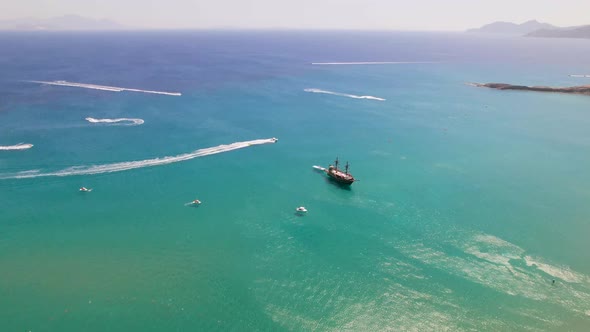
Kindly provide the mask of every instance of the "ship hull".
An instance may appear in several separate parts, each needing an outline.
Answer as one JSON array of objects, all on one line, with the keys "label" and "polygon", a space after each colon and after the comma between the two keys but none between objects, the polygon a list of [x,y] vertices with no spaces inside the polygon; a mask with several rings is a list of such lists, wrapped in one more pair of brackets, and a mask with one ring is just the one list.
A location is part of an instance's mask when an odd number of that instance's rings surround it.
[{"label": "ship hull", "polygon": [[342,178],[332,174],[330,172],[326,172],[326,173],[330,179],[334,180],[334,181],[344,185],[350,185],[355,181],[353,178],[351,179]]}]

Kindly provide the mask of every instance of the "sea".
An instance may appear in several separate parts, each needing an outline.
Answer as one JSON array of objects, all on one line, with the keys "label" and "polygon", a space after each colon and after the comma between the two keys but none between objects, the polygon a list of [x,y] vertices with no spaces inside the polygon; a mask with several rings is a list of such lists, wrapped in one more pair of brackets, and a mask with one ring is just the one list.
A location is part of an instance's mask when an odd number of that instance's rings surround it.
[{"label": "sea", "polygon": [[[469,82],[561,86],[590,84],[590,71],[590,43],[586,40],[485,36],[460,33],[366,31],[217,31],[31,32],[0,32],[0,331],[589,331],[590,319],[590,96],[495,90],[469,86]],[[337,157],[358,180],[350,187],[339,186],[311,166],[328,167]],[[297,206],[307,207],[305,216],[294,213]]]}]

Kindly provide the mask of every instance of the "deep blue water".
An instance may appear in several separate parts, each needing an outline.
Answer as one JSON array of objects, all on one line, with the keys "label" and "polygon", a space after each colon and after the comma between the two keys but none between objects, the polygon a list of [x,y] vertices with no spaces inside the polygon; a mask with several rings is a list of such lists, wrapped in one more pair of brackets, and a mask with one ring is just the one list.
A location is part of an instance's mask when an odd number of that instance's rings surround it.
[{"label": "deep blue water", "polygon": [[[376,32],[287,32],[177,31],[167,32],[75,33],[2,33],[0,41],[0,147],[29,142],[32,149],[0,152],[0,327],[5,331],[204,330],[418,330],[513,330],[586,331],[590,325],[589,207],[590,191],[589,118],[590,97],[487,90],[467,86],[465,82],[500,82],[554,86],[588,84],[588,79],[568,77],[572,74],[590,74],[590,45],[585,41],[473,36],[465,34]],[[97,174],[17,178],[25,174],[69,173],[72,166],[89,167],[157,158],[172,157],[204,148],[271,137],[280,138],[277,144],[260,145],[165,165]],[[326,166],[337,156],[352,163],[352,173],[360,180],[349,190],[338,187],[310,168],[312,164]],[[115,92],[36,84],[28,80],[80,82],[120,87],[183,93],[181,97],[130,92]],[[85,118],[143,118],[145,124],[133,126],[91,124]],[[353,62],[390,61],[426,63],[374,65],[311,65],[315,62]],[[355,96],[374,96],[385,101],[308,92],[304,89],[317,89]],[[294,216],[294,208],[304,204],[310,212],[304,217]],[[183,205],[197,197],[204,202],[198,209]],[[80,185],[94,188],[90,194],[77,192]]]}]

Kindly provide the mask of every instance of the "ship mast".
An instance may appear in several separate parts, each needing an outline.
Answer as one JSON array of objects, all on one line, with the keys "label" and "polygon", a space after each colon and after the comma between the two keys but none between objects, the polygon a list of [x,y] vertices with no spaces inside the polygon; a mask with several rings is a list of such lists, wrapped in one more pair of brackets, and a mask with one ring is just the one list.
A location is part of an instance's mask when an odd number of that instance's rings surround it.
[{"label": "ship mast", "polygon": [[337,171],[339,163],[338,157],[337,157],[335,161],[335,167]]},{"label": "ship mast", "polygon": [[345,173],[348,174],[349,167],[349,163],[347,160],[345,167]]}]

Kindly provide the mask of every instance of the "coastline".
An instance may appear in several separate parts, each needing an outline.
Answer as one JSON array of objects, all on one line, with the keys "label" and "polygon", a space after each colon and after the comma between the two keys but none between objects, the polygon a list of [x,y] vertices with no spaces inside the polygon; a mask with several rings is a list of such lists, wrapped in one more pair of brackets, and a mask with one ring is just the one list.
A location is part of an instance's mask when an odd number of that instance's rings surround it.
[{"label": "coastline", "polygon": [[515,90],[526,91],[545,92],[558,93],[579,94],[586,95],[590,96],[590,85],[577,86],[569,87],[557,87],[539,86],[535,86],[515,85],[504,83],[468,83],[468,85],[479,87],[495,89],[500,90]]}]

